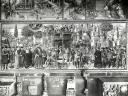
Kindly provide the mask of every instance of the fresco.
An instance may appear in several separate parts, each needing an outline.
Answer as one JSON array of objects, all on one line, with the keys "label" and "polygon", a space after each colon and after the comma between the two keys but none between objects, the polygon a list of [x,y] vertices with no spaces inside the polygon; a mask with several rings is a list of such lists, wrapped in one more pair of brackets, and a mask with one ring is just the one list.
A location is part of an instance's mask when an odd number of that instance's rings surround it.
[{"label": "fresco", "polygon": [[2,29],[2,66],[3,64],[2,70],[10,68],[20,69],[21,68],[34,68],[41,69],[39,68],[52,69],[105,69],[125,69],[126,67],[126,47],[127,41],[126,24],[124,23],[117,23],[103,22],[101,23],[96,23],[74,24],[3,24]]}]

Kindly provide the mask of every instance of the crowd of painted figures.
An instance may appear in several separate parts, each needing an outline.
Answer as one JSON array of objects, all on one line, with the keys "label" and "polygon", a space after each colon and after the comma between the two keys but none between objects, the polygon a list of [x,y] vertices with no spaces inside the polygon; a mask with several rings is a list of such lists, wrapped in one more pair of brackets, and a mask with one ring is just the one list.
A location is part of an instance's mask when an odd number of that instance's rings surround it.
[{"label": "crowd of painted figures", "polygon": [[126,52],[125,48],[118,48],[120,49],[114,48],[109,48],[105,47],[107,48],[98,49],[96,50],[95,55],[95,65],[93,66],[98,67],[103,67],[104,68],[109,67],[107,68],[112,67],[117,67],[117,68],[121,67],[125,67],[126,61]]},{"label": "crowd of painted figures", "polygon": [[88,49],[86,48],[61,48],[63,47],[57,48],[53,48],[46,51],[40,47],[38,47],[34,49],[31,47],[23,48],[25,47],[19,47],[15,48],[3,48],[2,51],[2,70],[7,69],[10,67],[19,68],[28,68],[32,67],[39,68],[47,68],[64,69],[73,68],[71,69],[80,68],[92,68],[91,65],[94,68],[124,68],[126,64],[126,52],[125,48],[121,49],[123,48],[116,49],[116,48],[107,48],[96,49],[94,56],[90,56],[92,55]]},{"label": "crowd of painted figures", "polygon": [[[128,86],[126,82],[124,83],[125,82],[121,83],[123,82],[118,82],[114,83],[114,81],[112,85],[112,83],[108,84],[109,83],[104,84],[104,89],[103,96],[127,96],[128,94]],[[106,86],[106,84],[107,84],[107,85]]]}]

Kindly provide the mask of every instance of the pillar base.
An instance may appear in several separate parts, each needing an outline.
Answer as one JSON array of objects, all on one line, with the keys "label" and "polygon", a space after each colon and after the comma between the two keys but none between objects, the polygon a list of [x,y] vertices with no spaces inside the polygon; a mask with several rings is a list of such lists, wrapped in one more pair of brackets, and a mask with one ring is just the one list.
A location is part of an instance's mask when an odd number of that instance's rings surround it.
[{"label": "pillar base", "polygon": [[48,93],[47,92],[43,92],[43,95],[41,96],[48,96]]}]

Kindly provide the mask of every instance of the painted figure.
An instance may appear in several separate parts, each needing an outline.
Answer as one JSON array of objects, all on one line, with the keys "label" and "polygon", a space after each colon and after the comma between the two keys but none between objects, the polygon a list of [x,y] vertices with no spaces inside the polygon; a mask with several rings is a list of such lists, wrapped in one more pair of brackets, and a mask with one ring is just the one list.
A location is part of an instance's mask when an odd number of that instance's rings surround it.
[{"label": "painted figure", "polygon": [[25,55],[24,62],[25,68],[27,68],[31,66],[32,66],[32,52],[28,47],[25,51]]},{"label": "painted figure", "polygon": [[2,51],[2,70],[4,70],[8,69],[9,57],[9,53],[7,49],[8,48],[3,48]]},{"label": "painted figure", "polygon": [[43,59],[42,58],[42,51],[41,47],[37,47],[34,51],[33,55],[34,53],[34,64],[36,68],[42,68]]}]

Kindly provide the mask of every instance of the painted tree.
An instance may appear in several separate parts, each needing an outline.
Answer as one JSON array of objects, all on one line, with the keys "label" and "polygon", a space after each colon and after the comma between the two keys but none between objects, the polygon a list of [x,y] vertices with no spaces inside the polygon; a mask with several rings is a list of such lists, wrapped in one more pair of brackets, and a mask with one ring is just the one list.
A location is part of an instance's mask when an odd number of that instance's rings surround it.
[{"label": "painted tree", "polygon": [[[33,42],[33,39],[34,31],[29,28],[29,26],[24,26],[21,32],[21,33],[23,37],[22,43],[26,46]],[[31,42],[30,40],[31,38]]]},{"label": "painted tree", "polygon": [[35,33],[31,30],[30,30],[28,26],[24,26],[26,27],[23,27],[22,32],[22,36],[27,37],[25,38],[32,37],[34,34]]},{"label": "painted tree", "polygon": [[18,32],[17,25],[15,25],[14,35],[17,39],[18,35]]}]

